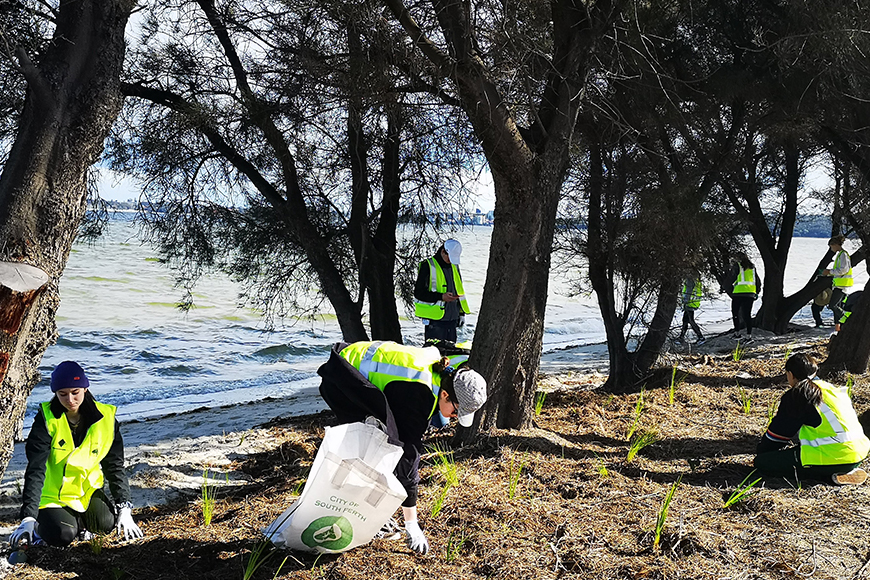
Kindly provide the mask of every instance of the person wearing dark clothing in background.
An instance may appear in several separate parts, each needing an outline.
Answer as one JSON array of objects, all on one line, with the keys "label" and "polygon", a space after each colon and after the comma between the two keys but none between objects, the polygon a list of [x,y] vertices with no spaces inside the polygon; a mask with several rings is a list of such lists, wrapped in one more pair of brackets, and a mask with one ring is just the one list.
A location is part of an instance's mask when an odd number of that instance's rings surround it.
[{"label": "person wearing dark clothing in background", "polygon": [[684,280],[681,294],[681,302],[683,310],[682,327],[680,335],[677,339],[677,342],[684,342],[686,333],[690,325],[697,337],[697,345],[704,344],[704,338],[700,329],[695,320],[695,313],[700,306],[703,295],[703,288],[699,272],[695,272]]},{"label": "person wearing dark clothing in background", "polygon": [[847,292],[853,285],[853,278],[850,255],[842,247],[846,237],[842,235],[838,235],[830,238],[828,243],[830,251],[835,253],[833,268],[823,270],[820,274],[823,276],[832,276],[833,292],[829,303],[829,307],[834,314],[834,319],[835,323],[839,322],[843,315],[842,303]]},{"label": "person wearing dark clothing in background", "polygon": [[753,341],[752,332],[752,308],[754,303],[761,291],[761,281],[752,262],[746,254],[741,252],[737,254],[729,278],[732,286],[730,290],[726,290],[732,298],[732,318],[734,330],[733,339],[739,339],[743,338],[740,333],[741,328],[746,328],[745,344]]},{"label": "person wearing dark clothing in background", "polygon": [[448,238],[433,256],[420,262],[414,289],[415,305],[415,315],[424,320],[424,340],[438,339],[457,342],[457,327],[464,325],[464,316],[470,312],[465,294],[459,267],[462,245],[456,240]]},{"label": "person wearing dark clothing in background", "polygon": [[826,288],[813,299],[811,306],[811,311],[817,328],[822,327],[824,324],[821,314],[825,307],[830,301],[832,293],[832,288]]}]

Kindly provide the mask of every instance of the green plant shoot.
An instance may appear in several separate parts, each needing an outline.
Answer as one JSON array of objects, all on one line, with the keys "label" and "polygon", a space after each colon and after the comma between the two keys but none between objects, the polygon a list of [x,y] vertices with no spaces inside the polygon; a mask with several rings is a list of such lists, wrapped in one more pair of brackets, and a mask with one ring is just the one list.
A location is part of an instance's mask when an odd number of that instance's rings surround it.
[{"label": "green plant shoot", "polygon": [[732,359],[736,362],[740,361],[743,357],[745,353],[745,346],[741,346],[740,341],[738,341],[732,354]]},{"label": "green plant shoot", "polygon": [[632,461],[639,451],[652,444],[658,440],[658,436],[656,432],[651,430],[640,431],[631,439],[628,454],[626,459],[627,463]]},{"label": "green plant shoot", "polygon": [[659,545],[666,521],[669,507],[672,501],[677,488],[681,482],[682,476],[681,474],[676,481],[672,485],[669,489],[665,497],[657,517],[654,540],[654,548]]},{"label": "green plant shoot", "polygon": [[202,515],[203,514],[204,525],[209,526],[212,520],[214,509],[216,485],[209,485],[208,468],[203,473],[203,481],[201,485]]},{"label": "green plant shoot", "polygon": [[730,508],[746,498],[753,488],[762,478],[758,478],[747,484],[747,482],[756,470],[752,470],[737,487],[734,492],[730,495],[728,499],[724,501],[723,508]]},{"label": "green plant shoot", "polygon": [[509,471],[509,486],[508,493],[509,499],[513,499],[516,495],[519,481],[523,470],[526,464],[525,459],[521,456],[517,461],[516,453],[511,455]]},{"label": "green plant shoot", "polygon": [[738,396],[740,404],[744,414],[749,414],[751,410],[751,397],[749,393],[738,383]]},{"label": "green plant shoot", "polygon": [[627,434],[627,439],[630,441],[638,426],[644,409],[644,404],[645,385],[641,390],[637,399],[632,423]]},{"label": "green plant shoot", "polygon": [[536,416],[540,415],[543,408],[546,397],[546,391],[537,391],[535,398],[535,403],[534,410]]}]

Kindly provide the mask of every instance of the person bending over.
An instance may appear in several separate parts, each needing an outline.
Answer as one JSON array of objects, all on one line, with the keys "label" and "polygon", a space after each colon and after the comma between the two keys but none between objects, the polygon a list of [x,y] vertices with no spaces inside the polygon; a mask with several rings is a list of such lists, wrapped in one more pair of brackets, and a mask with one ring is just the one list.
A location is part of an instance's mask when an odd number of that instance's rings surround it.
[{"label": "person bending over", "polygon": [[[89,381],[80,365],[72,361],[59,363],[52,373],[50,387],[55,396],[40,406],[25,445],[27,461],[23,489],[22,522],[9,538],[13,547],[26,538],[31,544],[38,540],[55,547],[66,547],[83,531],[97,534],[110,532],[114,526],[127,539],[140,538],[144,535],[132,518],[129,483],[124,470],[124,448],[114,406],[97,402],[89,390]],[[106,479],[115,502],[110,501],[102,488]]]},{"label": "person bending over", "polygon": [[428,552],[428,542],[418,523],[416,511],[419,462],[423,435],[436,411],[448,418],[457,418],[460,425],[467,427],[472,425],[474,414],[486,401],[486,383],[482,376],[465,365],[454,369],[435,347],[418,348],[386,341],[376,342],[338,343],[334,345],[329,358],[317,371],[322,378],[320,389],[321,397],[337,415],[339,423],[364,422],[371,416],[383,423],[391,443],[403,445],[403,454],[395,470],[395,475],[408,493],[402,508],[409,547],[420,554]]},{"label": "person bending over", "polygon": [[[870,451],[870,440],[866,437],[853,407],[846,388],[837,387],[816,377],[817,366],[811,357],[797,353],[785,361],[786,376],[790,389],[783,394],[776,414],[758,445],[754,465],[763,475],[787,477],[795,476],[799,479],[828,480],[840,485],[864,483],[868,475],[859,466]],[[791,445],[796,440],[799,445]]]}]

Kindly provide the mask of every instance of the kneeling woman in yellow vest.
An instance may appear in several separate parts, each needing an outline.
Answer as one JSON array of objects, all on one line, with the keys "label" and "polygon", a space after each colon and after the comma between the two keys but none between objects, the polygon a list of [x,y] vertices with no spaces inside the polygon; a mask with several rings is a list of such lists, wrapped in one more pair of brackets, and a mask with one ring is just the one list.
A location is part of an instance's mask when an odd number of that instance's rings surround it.
[{"label": "kneeling woman in yellow vest", "polygon": [[337,343],[333,348],[328,361],[317,370],[322,378],[320,394],[337,416],[339,423],[363,422],[370,416],[383,422],[391,442],[403,446],[404,451],[394,473],[409,495],[402,506],[409,548],[421,553],[428,552],[428,542],[418,524],[416,511],[419,462],[423,435],[436,411],[449,418],[457,417],[462,426],[471,426],[475,412],[486,402],[486,383],[482,376],[464,364],[452,369],[436,347],[421,348],[402,345],[392,342],[358,342],[353,344]]},{"label": "kneeling woman in yellow vest", "polygon": [[[50,545],[60,547],[68,545],[84,530],[93,533],[106,533],[117,525],[118,533],[126,539],[143,537],[142,531],[132,520],[129,484],[124,469],[124,448],[116,417],[116,407],[96,402],[89,390],[89,381],[82,368],[76,362],[66,361],[57,366],[51,375],[51,388],[55,395],[50,402],[41,403],[25,445],[27,461],[23,491],[22,522],[9,539],[13,546],[26,537],[31,543],[39,539]],[[115,502],[115,510],[103,490],[104,474]]]},{"label": "kneeling woman in yellow vest", "polygon": [[[817,366],[811,357],[798,353],[785,361],[786,377],[791,388],[782,397],[776,414],[758,445],[755,466],[764,475],[832,481],[836,484],[862,484],[868,475],[859,466],[870,451],[870,440],[866,437],[853,407],[846,388],[839,388],[816,377]],[[799,440],[799,446],[790,446],[794,439]]]}]

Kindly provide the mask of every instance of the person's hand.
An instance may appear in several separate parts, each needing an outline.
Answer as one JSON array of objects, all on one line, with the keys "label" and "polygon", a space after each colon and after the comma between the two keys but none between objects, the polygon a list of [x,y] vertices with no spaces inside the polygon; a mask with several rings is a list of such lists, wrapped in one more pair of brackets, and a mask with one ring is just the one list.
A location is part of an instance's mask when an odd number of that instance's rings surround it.
[{"label": "person's hand", "polygon": [[442,301],[445,302],[453,302],[457,300],[458,300],[459,296],[453,293],[447,292],[442,294]]},{"label": "person's hand", "polygon": [[132,515],[131,507],[127,506],[124,506],[119,509],[117,524],[117,532],[119,536],[123,535],[124,539],[127,540],[142,538],[144,535],[140,528],[134,521]]},{"label": "person's hand", "polygon": [[32,544],[35,532],[36,524],[36,519],[32,517],[25,517],[16,529],[9,538],[10,545],[15,549],[21,540],[26,537],[29,544]]},{"label": "person's hand", "polygon": [[405,528],[407,536],[406,541],[409,548],[418,553],[424,555],[428,552],[429,547],[427,539],[419,526],[418,522],[415,520],[410,521],[405,521]]}]

